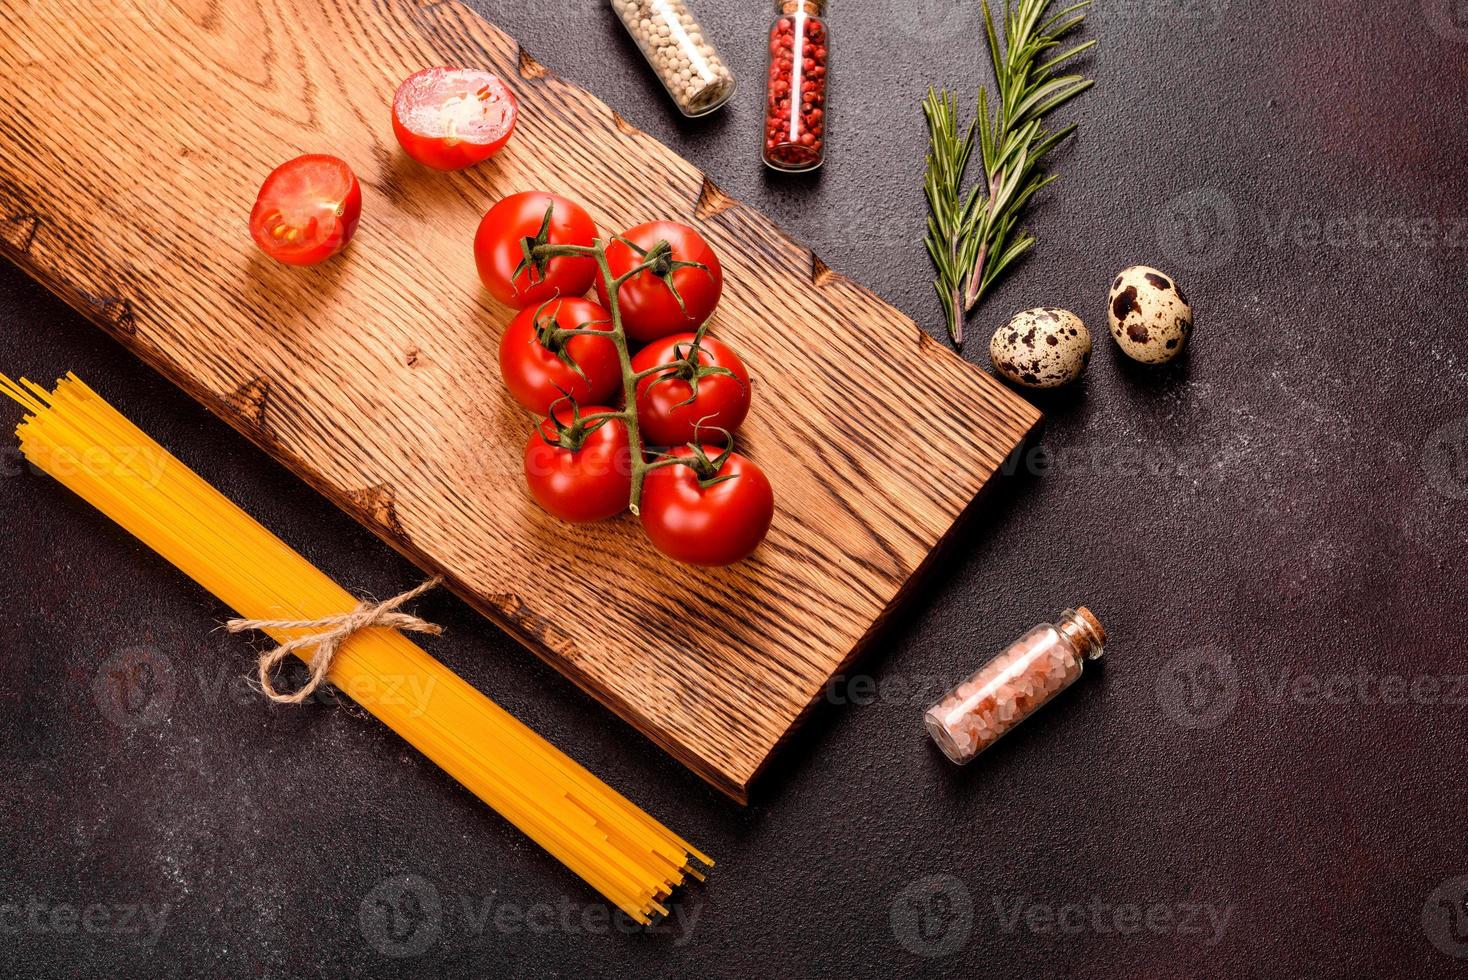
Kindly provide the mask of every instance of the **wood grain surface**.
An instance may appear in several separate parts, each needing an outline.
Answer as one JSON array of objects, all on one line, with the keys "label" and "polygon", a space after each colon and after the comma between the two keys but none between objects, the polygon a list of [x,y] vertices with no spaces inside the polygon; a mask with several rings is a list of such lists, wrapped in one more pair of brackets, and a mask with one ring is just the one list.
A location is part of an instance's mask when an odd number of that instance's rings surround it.
[{"label": "wood grain surface", "polygon": [[[558,79],[509,38],[456,2],[313,0],[1,0],[0,251],[424,568],[445,575],[456,592],[720,789],[740,800],[771,753],[860,647],[996,469],[1039,418],[1029,405],[937,344],[903,315],[839,274],[589,94]],[[501,390],[495,347],[508,315],[478,284],[469,247],[480,216],[501,195],[538,187],[580,198],[606,233],[659,217],[693,223],[721,254],[727,283],[713,332],[742,350],[754,379],[754,409],[738,440],[775,483],[778,512],[770,537],[754,558],[729,570],[695,571],[660,558],[630,516],[585,529],[563,525],[539,511],[523,491],[519,454],[532,422]],[[458,175],[430,172],[405,158],[392,138],[388,108],[397,83],[415,69],[444,62],[484,66],[507,77],[521,102],[520,128],[506,152]],[[282,267],[257,253],[245,225],[259,182],[277,163],[305,151],[343,156],[364,184],[364,220],[347,254],[313,270]],[[106,395],[108,379],[86,379]]]}]

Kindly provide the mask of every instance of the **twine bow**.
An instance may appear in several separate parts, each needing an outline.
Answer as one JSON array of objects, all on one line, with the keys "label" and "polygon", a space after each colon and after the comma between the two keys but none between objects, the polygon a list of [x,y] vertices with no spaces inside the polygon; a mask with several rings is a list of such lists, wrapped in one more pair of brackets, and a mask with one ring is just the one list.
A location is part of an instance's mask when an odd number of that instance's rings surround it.
[{"label": "twine bow", "polygon": [[[225,624],[231,634],[254,630],[310,630],[317,631],[285,642],[260,657],[258,667],[259,685],[272,702],[284,704],[300,704],[320,687],[342,645],[355,634],[364,629],[380,627],[434,635],[442,634],[442,627],[412,615],[396,611],[399,607],[442,583],[441,577],[433,577],[415,588],[381,603],[362,601],[348,613],[315,620],[272,620],[232,619]],[[309,681],[295,693],[281,693],[274,686],[271,673],[282,660],[302,649],[315,646],[315,651],[308,657],[302,656],[312,671]]]}]

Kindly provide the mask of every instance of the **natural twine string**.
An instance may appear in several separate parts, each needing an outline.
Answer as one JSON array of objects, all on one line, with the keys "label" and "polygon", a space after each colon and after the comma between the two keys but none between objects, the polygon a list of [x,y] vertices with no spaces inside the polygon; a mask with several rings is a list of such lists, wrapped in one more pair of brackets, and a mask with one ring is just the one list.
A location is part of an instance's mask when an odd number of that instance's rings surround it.
[{"label": "natural twine string", "polygon": [[[399,607],[441,584],[441,577],[433,577],[415,588],[381,603],[362,601],[348,613],[315,620],[270,620],[234,619],[227,622],[226,629],[232,633],[256,630],[317,630],[289,641],[260,656],[258,667],[259,682],[263,692],[275,703],[300,704],[322,685],[341,645],[360,630],[378,627],[435,635],[442,634],[442,627],[409,614],[398,612]],[[316,649],[307,662],[311,670],[310,680],[293,694],[280,693],[274,686],[271,674],[280,662],[297,651],[313,645]]]}]

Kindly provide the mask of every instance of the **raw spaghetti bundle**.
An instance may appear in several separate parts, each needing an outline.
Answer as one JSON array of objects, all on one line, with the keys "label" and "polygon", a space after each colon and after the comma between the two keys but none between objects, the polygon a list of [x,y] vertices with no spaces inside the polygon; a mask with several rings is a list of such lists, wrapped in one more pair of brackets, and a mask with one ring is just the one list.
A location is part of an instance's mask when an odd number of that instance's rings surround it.
[{"label": "raw spaghetti bundle", "polygon": [[[326,677],[632,917],[645,925],[668,910],[660,903],[689,875],[702,879],[692,861],[711,867],[712,861],[593,776],[395,630],[371,626],[343,641]],[[30,412],[16,430],[25,456],[167,559],[243,617],[264,620],[320,620],[347,614],[359,605],[356,599],[163,449],[72,374],[51,393],[24,379],[17,383],[0,374],[0,389]],[[302,630],[266,629],[279,644],[300,638]]]}]

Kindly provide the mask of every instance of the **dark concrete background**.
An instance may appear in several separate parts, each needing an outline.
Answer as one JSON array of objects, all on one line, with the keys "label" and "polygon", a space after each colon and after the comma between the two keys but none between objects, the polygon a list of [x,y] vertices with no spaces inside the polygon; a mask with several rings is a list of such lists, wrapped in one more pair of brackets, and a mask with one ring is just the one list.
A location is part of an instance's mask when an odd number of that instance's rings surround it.
[{"label": "dark concrete background", "polygon": [[[0,971],[9,976],[706,975],[1450,976],[1468,967],[1463,576],[1468,570],[1468,208],[1462,108],[1468,92],[1468,5],[1454,0],[1283,3],[1237,0],[1099,0],[1089,32],[1103,43],[1086,67],[1099,83],[1069,114],[1083,125],[1031,222],[1042,244],[973,319],[967,357],[987,366],[987,335],[1014,310],[1041,304],[1075,309],[1098,335],[1084,387],[1044,401],[1049,426],[882,643],[780,758],[747,810],[732,805],[448,595],[420,603],[449,633],[428,647],[459,673],[721,861],[708,885],[688,891],[671,928],[623,935],[590,890],[379,725],[348,705],[273,709],[242,688],[251,648],[216,629],[227,611],[137,543],[8,454],[0,490],[8,547],[0,572]],[[930,81],[970,93],[984,77],[974,2],[837,0],[831,163],[817,178],[779,179],[757,164],[765,4],[697,5],[743,86],[730,110],[702,123],[678,119],[604,4],[476,3],[542,59],[687,155],[733,195],[764,207],[824,258],[941,333],[922,236],[920,98]],[[21,274],[0,269],[0,369],[46,380],[73,368],[234,499],[349,587],[385,596],[416,580],[408,564]],[[926,699],[1022,630],[1078,600],[1092,605],[1114,637],[1104,666],[978,763],[957,771],[926,743],[919,721]],[[1196,304],[1197,342],[1182,364],[1149,371],[1124,363],[1104,331],[1106,284],[1136,261],[1177,275]],[[117,672],[148,682],[120,703]]]}]

